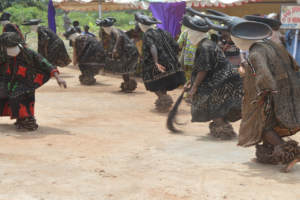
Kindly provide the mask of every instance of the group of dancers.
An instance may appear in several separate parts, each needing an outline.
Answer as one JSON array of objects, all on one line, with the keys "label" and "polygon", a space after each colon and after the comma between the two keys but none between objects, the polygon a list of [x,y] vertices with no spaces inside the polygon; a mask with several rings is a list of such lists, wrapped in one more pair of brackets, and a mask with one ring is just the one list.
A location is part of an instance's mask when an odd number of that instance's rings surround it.
[{"label": "group of dancers", "polygon": [[[187,35],[193,35],[193,45],[197,47],[190,81],[186,83],[186,77],[177,57],[179,46],[169,32],[153,27],[161,22],[153,17],[148,16],[138,12],[134,14],[138,29],[143,30],[143,80],[147,91],[154,92],[158,98],[154,104],[159,112],[165,112],[171,110],[167,122],[167,127],[174,132],[178,131],[174,126],[176,113],[184,93],[188,91],[188,98],[191,98],[191,106],[192,122],[207,122],[212,121],[209,126],[211,136],[216,140],[229,140],[237,136],[230,122],[234,122],[242,119],[238,139],[238,145],[246,147],[256,145],[256,158],[252,161],[270,164],[282,163],[287,165],[281,172],[288,172],[294,164],[300,161],[300,149],[297,142],[293,140],[284,141],[282,137],[293,135],[300,130],[300,95],[299,91],[300,81],[296,73],[299,69],[299,65],[283,46],[266,39],[272,35],[272,29],[278,28],[281,24],[278,20],[249,16],[242,18],[229,16],[212,10],[207,10],[211,15],[203,14],[190,8],[185,9],[194,16],[183,15],[182,24],[187,27]],[[31,131],[36,130],[38,126],[34,117],[34,93],[37,88],[44,84],[53,76],[57,79],[58,85],[66,87],[65,81],[59,77],[58,67],[64,67],[72,62],[61,39],[47,27],[38,25],[43,22],[39,20],[24,21],[25,25],[30,26],[31,30],[38,33],[38,53],[27,47],[19,27],[9,22],[10,13],[3,13],[0,19],[1,23],[4,27],[3,33],[0,37],[1,52],[0,61],[0,116],[8,116],[17,120],[15,124],[19,131]],[[120,30],[113,26],[117,19],[111,18],[102,20],[96,20],[96,24],[101,27],[110,37],[108,50],[104,50],[100,42],[93,37],[79,34],[76,27],[71,27],[63,35],[71,39],[73,44],[73,63],[78,66],[81,72],[79,79],[82,84],[90,85],[96,82],[95,76],[103,66],[106,72],[121,75],[124,81],[120,86],[124,93],[134,92],[138,84],[130,76],[136,69],[139,53],[133,42]],[[212,29],[218,31],[226,31],[230,33],[232,40],[238,48],[244,51],[249,50],[248,65],[242,78],[238,72],[227,59],[218,45],[207,37],[207,32]],[[183,92],[175,104],[171,96],[166,93],[185,84]],[[222,25],[218,25],[210,20],[219,21]]]}]

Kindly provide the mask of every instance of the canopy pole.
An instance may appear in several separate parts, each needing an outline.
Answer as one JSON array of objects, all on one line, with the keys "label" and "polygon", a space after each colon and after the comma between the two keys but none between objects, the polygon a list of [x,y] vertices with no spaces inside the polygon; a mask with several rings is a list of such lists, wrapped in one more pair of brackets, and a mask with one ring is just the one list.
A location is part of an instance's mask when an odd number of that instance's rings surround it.
[{"label": "canopy pole", "polygon": [[293,55],[294,59],[296,59],[297,51],[298,42],[298,38],[299,30],[296,30],[295,37],[295,42],[293,51]]},{"label": "canopy pole", "polygon": [[[102,20],[102,11],[101,4],[101,0],[99,0],[99,19]],[[100,25],[100,29],[99,33],[101,46],[103,47],[102,31],[102,28]],[[105,76],[104,67],[103,70],[102,75]]]}]

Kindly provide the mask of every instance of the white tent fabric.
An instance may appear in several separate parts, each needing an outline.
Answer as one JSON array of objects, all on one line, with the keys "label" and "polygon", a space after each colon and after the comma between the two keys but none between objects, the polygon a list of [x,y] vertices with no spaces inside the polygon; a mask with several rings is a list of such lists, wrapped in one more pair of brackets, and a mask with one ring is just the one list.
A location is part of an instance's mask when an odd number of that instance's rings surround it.
[{"label": "white tent fabric", "polygon": [[[99,11],[99,1],[97,0],[52,0],[55,8],[60,8],[65,10],[76,11]],[[144,9],[144,10],[149,8],[150,3],[148,2],[134,0],[128,1],[128,0],[123,3],[116,3],[112,0],[101,0],[101,10],[104,11],[116,10],[133,9]]]},{"label": "white tent fabric", "polygon": [[[215,7],[224,8],[236,6],[241,6],[250,2],[255,2],[261,0],[101,0],[101,4],[102,10],[112,10],[135,9],[145,9],[143,10],[149,9],[150,3],[156,3],[160,2],[165,3],[172,3],[185,1],[188,7],[195,7],[199,8],[208,7]],[[99,11],[99,5],[98,7],[99,1],[97,0],[53,0],[54,7],[59,8],[66,10],[66,9],[70,10],[79,11]]]}]

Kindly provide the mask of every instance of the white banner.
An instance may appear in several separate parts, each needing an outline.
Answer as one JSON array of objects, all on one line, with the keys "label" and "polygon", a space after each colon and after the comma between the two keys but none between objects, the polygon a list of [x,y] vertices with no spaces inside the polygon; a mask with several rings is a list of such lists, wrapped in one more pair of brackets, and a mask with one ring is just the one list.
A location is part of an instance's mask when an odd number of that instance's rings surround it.
[{"label": "white banner", "polygon": [[296,5],[284,4],[286,5],[281,5],[280,19],[282,23],[281,29],[300,29],[300,5]]}]

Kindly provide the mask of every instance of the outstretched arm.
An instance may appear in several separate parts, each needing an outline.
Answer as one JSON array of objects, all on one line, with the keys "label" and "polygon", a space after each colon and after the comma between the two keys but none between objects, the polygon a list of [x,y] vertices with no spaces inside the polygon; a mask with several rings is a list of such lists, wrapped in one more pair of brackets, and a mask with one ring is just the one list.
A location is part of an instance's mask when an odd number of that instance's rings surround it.
[{"label": "outstretched arm", "polygon": [[163,73],[166,71],[164,71],[165,69],[162,65],[158,64],[158,60],[157,49],[155,45],[151,45],[150,49],[152,56],[154,60],[155,65],[159,70],[159,71]]}]

